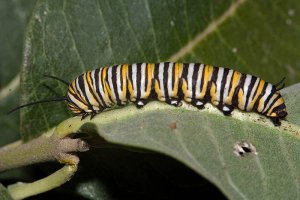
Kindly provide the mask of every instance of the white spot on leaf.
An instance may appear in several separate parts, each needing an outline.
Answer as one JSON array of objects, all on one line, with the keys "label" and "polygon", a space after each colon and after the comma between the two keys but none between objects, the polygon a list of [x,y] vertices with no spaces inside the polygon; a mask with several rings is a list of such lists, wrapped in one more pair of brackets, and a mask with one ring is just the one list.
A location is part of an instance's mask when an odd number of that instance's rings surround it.
[{"label": "white spot on leaf", "polygon": [[234,148],[233,152],[235,155],[243,157],[247,155],[253,154],[256,155],[258,154],[256,150],[255,145],[254,147],[251,143],[244,141],[240,141],[242,142],[238,142],[235,144],[234,145],[233,150]]}]

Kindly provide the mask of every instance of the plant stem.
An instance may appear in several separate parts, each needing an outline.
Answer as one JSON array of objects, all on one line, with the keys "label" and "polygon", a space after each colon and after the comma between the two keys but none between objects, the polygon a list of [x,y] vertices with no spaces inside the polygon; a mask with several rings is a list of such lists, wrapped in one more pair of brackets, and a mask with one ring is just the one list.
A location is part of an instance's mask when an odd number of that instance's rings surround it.
[{"label": "plant stem", "polygon": [[61,185],[68,181],[74,174],[77,170],[77,165],[66,165],[59,170],[55,172],[47,177],[39,180],[32,183],[18,183],[11,185],[8,186],[8,191],[14,200],[15,199],[22,199],[35,195],[45,192],[60,186]]},{"label": "plant stem", "polygon": [[[81,139],[73,139],[68,136],[78,131],[73,129],[80,125],[75,124],[72,130],[72,126],[67,119],[66,122],[62,122],[59,128],[55,129],[44,134],[37,138],[23,144],[22,141],[15,142],[0,148],[0,172],[6,170],[14,168],[33,164],[43,162],[56,160],[66,165],[59,170],[45,178],[39,180],[32,183],[18,183],[8,186],[8,190],[11,196],[15,199],[21,199],[48,191],[61,185],[68,181],[74,174],[77,170],[79,159],[77,156],[72,154],[72,152],[83,152],[88,150],[89,148],[87,143]],[[68,129],[64,126],[70,127]]]},{"label": "plant stem", "polygon": [[67,153],[74,152],[82,152],[88,150],[88,146],[85,142],[80,139],[63,138],[59,138],[52,136],[51,137],[43,135],[26,143],[21,144],[12,146],[7,146],[0,149],[0,172],[6,170],[14,168],[33,164],[43,162],[57,160],[64,163],[75,164],[79,161],[77,157]]}]

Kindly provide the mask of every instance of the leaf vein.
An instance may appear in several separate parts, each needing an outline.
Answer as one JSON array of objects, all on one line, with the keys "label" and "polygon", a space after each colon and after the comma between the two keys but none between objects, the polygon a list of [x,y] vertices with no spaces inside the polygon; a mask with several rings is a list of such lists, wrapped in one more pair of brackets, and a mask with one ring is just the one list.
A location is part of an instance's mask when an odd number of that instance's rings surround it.
[{"label": "leaf vein", "polygon": [[234,14],[237,9],[244,3],[247,1],[245,0],[238,0],[232,4],[219,18],[211,22],[202,32],[198,34],[190,41],[184,46],[172,55],[168,60],[172,61],[176,61],[188,53],[193,50],[193,48],[201,42],[209,35],[215,31],[224,21]]},{"label": "leaf vein", "polygon": [[151,30],[153,35],[153,39],[155,50],[156,58],[159,63],[160,60],[159,51],[158,49],[156,35],[154,27],[152,15],[151,11],[149,7],[149,1],[147,0],[145,0],[145,7],[148,13],[149,19],[150,17]]},{"label": "leaf vein", "polygon": [[279,137],[279,141],[282,151],[283,149],[284,156],[282,157],[284,157],[289,168],[291,173],[289,173],[291,178],[294,182],[296,187],[297,196],[299,196],[299,192],[300,186],[298,179],[295,177],[297,177],[296,173],[297,174],[294,167],[296,165],[293,165],[290,158],[289,159],[289,154],[286,149],[286,145],[284,141],[282,136],[280,134]]},{"label": "leaf vein", "polygon": [[106,23],[104,18],[103,13],[99,4],[99,2],[100,1],[96,0],[98,11],[99,16],[102,18],[105,31],[107,34],[108,42],[107,40],[108,44],[108,48],[112,57],[114,64],[116,64],[116,59],[115,59],[113,50],[111,42],[112,42],[108,29],[108,27]]},{"label": "leaf vein", "polygon": [[220,153],[224,151],[220,151],[220,146],[218,142],[216,137],[215,136],[213,131],[208,126],[208,134],[207,134],[210,139],[211,137],[211,140],[217,151],[218,157],[219,159],[225,174],[225,176],[229,184],[233,189],[234,190],[239,194],[242,199],[248,199],[243,192],[239,190],[239,189],[235,184],[232,179],[229,172],[228,171],[226,165],[225,160],[222,154]]},{"label": "leaf vein", "polygon": [[84,73],[86,71],[85,66],[85,65],[81,56],[77,47],[75,39],[70,27],[70,26],[65,13],[65,5],[66,1],[64,0],[63,5],[63,12],[62,12],[64,19],[65,20],[67,29],[71,37],[71,38],[73,45],[74,48],[77,55],[79,59],[79,61],[81,65],[81,67]]},{"label": "leaf vein", "polygon": [[134,32],[133,28],[129,20],[129,17],[126,11],[125,4],[124,6],[124,1],[122,0],[120,0],[121,3],[125,12],[124,11],[125,17],[125,21],[127,25],[128,26],[131,33],[134,37],[133,36],[136,45],[143,56],[144,59],[147,60],[145,52],[143,49],[141,44],[137,37],[136,38],[135,31]]}]

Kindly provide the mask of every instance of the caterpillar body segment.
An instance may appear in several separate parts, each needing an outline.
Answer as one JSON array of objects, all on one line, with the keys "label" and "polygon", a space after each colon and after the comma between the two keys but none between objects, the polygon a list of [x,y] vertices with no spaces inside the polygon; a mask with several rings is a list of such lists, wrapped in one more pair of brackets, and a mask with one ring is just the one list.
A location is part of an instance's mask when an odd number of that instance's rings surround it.
[{"label": "caterpillar body segment", "polygon": [[208,102],[214,105],[226,115],[230,115],[233,109],[237,108],[244,111],[254,111],[271,118],[275,126],[280,125],[280,120],[286,117],[287,113],[285,104],[283,99],[276,87],[255,76],[244,74],[228,68],[218,67],[197,63],[180,63],[164,62],[162,63],[138,63],[129,65],[127,64],[105,67],[86,72],[73,80],[69,86],[67,96],[68,106],[72,113],[85,117],[90,114],[91,117],[107,108],[109,108],[116,104],[122,106],[129,102],[135,103],[138,107],[142,107],[150,100],[159,100],[175,106],[178,106],[182,100],[193,105],[200,109]]}]

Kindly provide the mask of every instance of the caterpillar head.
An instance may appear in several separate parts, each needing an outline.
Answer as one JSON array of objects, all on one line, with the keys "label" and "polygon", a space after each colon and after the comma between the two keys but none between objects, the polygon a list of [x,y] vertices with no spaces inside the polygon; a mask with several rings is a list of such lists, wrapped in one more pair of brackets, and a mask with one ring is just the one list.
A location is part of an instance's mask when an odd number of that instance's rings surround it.
[{"label": "caterpillar head", "polygon": [[97,113],[101,112],[101,108],[99,107],[88,106],[80,101],[78,100],[74,101],[70,98],[72,98],[75,96],[70,96],[75,94],[71,94],[69,95],[69,91],[67,95],[68,101],[68,107],[71,112],[76,116],[80,115],[82,118],[83,119],[88,116],[90,115],[91,116],[90,119],[92,119]]},{"label": "caterpillar head", "polygon": [[81,101],[82,97],[79,96],[78,93],[75,93],[72,87],[73,86],[69,86],[68,92],[67,95],[68,107],[71,112],[75,115],[81,115],[82,113],[86,113],[88,110],[88,106],[87,106]]},{"label": "caterpillar head", "polygon": [[91,96],[93,95],[89,93],[82,95],[76,88],[75,81],[73,81],[69,86],[67,95],[68,107],[71,112],[75,115],[81,115],[83,120],[86,116],[91,115],[91,119],[98,113],[102,111],[103,109],[102,107],[92,102],[94,104],[92,104],[86,100],[87,96]]},{"label": "caterpillar head", "polygon": [[79,115],[83,113],[84,111],[75,104],[75,103],[68,101],[68,107],[71,112],[75,115]]}]

